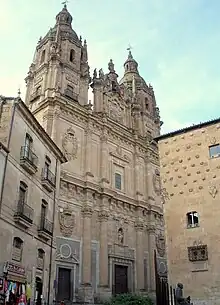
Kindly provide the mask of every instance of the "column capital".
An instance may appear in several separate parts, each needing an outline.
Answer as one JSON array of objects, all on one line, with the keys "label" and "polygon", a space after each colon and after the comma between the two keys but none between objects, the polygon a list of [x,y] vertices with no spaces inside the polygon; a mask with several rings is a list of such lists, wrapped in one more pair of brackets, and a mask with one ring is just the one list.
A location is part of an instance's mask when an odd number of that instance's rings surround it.
[{"label": "column capital", "polygon": [[108,211],[104,210],[100,211],[99,211],[98,215],[99,219],[99,221],[104,222],[108,221],[109,215]]},{"label": "column capital", "polygon": [[144,226],[143,222],[139,221],[136,221],[135,226],[136,231],[140,231],[140,232],[144,230]]},{"label": "column capital", "polygon": [[151,234],[155,234],[156,229],[156,225],[154,224],[149,224],[147,227],[147,229],[150,235]]},{"label": "column capital", "polygon": [[83,207],[81,212],[82,212],[83,217],[91,218],[93,213],[92,207],[88,206],[85,206]]}]

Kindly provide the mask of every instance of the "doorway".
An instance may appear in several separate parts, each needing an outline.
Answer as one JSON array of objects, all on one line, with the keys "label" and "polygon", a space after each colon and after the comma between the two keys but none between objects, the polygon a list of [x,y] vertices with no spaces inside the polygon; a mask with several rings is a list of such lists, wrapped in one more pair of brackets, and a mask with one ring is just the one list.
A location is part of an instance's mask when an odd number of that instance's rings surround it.
[{"label": "doorway", "polygon": [[42,300],[43,284],[42,279],[38,277],[36,277],[36,305],[40,305],[42,304]]},{"label": "doorway", "polygon": [[120,294],[127,293],[128,291],[128,266],[120,265],[115,265],[115,294]]},{"label": "doorway", "polygon": [[70,301],[71,299],[71,269],[63,268],[59,268],[58,271],[58,288],[57,297],[57,301]]}]

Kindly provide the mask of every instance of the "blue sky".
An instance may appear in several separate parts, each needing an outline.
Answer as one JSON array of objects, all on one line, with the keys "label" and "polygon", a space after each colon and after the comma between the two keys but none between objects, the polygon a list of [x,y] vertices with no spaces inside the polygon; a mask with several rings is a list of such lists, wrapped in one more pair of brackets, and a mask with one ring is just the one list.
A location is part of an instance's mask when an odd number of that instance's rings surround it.
[{"label": "blue sky", "polygon": [[[185,126],[219,117],[220,85],[220,21],[219,17],[220,5],[220,0],[124,0],[69,0],[68,8],[73,17],[73,27],[77,33],[87,39],[91,72],[95,67],[107,70],[107,65],[110,58],[114,60],[116,70],[121,77],[123,70],[123,64],[127,56],[127,46],[131,43],[133,55],[138,62],[140,74],[153,85],[157,102],[161,112],[161,117],[164,122],[163,132],[178,129]],[[40,36],[44,36],[50,27],[55,25],[55,15],[63,8],[60,0],[0,0],[0,94],[12,96],[16,96],[18,87],[22,89],[22,97],[25,93],[25,85],[24,80],[33,57],[36,44]]]}]

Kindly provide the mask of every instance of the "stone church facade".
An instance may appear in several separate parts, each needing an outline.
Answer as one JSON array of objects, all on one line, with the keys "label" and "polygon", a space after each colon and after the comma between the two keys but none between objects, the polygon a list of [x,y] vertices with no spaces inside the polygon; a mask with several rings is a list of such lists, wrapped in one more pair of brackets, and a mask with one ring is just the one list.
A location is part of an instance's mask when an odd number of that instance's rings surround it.
[{"label": "stone church facade", "polygon": [[[124,65],[124,77],[119,81],[112,59],[108,65],[108,72],[104,73],[102,69],[93,71],[93,77],[90,77],[86,42],[79,37],[72,28],[72,17],[65,6],[56,17],[56,24],[37,44],[35,55],[26,79],[27,86],[26,103],[30,110],[53,140],[64,153],[69,162],[62,165],[60,185],[60,197],[54,235],[57,249],[55,260],[56,267],[55,296],[58,300],[65,299],[71,301],[82,300],[92,302],[94,297],[105,298],[115,293],[124,292],[137,292],[150,293],[155,291],[154,266],[154,253],[156,249],[161,262],[165,262],[164,225],[160,185],[159,162],[157,143],[152,139],[160,134],[161,121],[152,86],[147,84],[138,72],[138,65],[130,51]],[[88,101],[88,91],[90,85],[93,90],[93,104]]]}]

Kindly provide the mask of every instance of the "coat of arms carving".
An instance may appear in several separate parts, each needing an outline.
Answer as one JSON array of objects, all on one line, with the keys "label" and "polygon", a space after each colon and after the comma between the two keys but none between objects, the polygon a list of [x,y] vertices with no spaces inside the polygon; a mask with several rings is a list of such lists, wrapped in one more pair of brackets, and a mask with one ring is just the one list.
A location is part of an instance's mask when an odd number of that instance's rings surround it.
[{"label": "coat of arms carving", "polygon": [[78,143],[77,139],[75,135],[75,131],[70,127],[70,129],[69,127],[63,137],[62,141],[62,145],[64,152],[65,155],[68,161],[70,161],[76,159],[77,155],[78,147]]},{"label": "coat of arms carving", "polygon": [[159,234],[156,238],[156,245],[158,253],[161,256],[159,257],[164,257],[165,253],[165,239],[163,235],[161,234]]},{"label": "coat of arms carving", "polygon": [[75,224],[75,216],[69,208],[66,208],[59,212],[59,216],[60,230],[64,237],[70,237],[72,234]]}]

